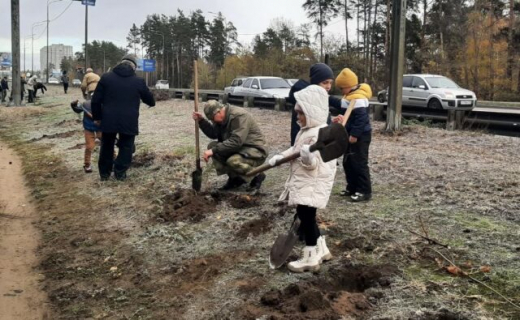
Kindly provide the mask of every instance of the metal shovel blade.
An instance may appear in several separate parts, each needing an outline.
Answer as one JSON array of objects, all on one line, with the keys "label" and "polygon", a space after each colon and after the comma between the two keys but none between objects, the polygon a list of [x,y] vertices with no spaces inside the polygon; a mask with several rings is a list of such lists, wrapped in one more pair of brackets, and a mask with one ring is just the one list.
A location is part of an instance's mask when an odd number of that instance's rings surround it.
[{"label": "metal shovel blade", "polygon": [[348,135],[345,129],[340,123],[334,123],[326,127],[320,128],[318,136],[318,140],[315,144],[311,146],[311,151],[318,150],[324,162],[327,162],[332,160],[338,158],[344,154],[347,148],[348,144]]},{"label": "metal shovel blade", "polygon": [[273,245],[270,252],[269,261],[269,265],[271,269],[276,269],[283,265],[291,253],[294,246],[299,238],[297,231],[300,225],[300,221],[297,217],[292,224],[287,234],[283,234],[278,236]]},{"label": "metal shovel blade", "polygon": [[192,179],[192,189],[198,192],[201,190],[202,180],[202,170],[200,169],[195,170],[197,171],[193,171],[191,175]]}]

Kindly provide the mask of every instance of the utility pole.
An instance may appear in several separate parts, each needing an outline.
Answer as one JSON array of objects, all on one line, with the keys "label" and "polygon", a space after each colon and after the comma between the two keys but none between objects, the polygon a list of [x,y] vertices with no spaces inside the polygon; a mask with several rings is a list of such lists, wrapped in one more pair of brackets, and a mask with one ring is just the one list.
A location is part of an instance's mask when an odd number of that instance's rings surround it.
[{"label": "utility pole", "polygon": [[387,111],[386,130],[389,131],[393,131],[400,130],[401,126],[402,112],[402,89],[405,51],[404,50],[404,46],[406,23],[406,0],[393,0],[392,17],[391,59],[390,68],[389,102]]},{"label": "utility pole", "polygon": [[11,0],[11,28],[12,50],[12,90],[11,94],[13,99],[13,106],[21,106],[21,96],[20,55],[20,9],[19,0]]},{"label": "utility pole", "polygon": [[85,64],[84,73],[85,75],[88,64],[88,51],[87,47],[88,43],[88,4],[85,4]]},{"label": "utility pole", "polygon": [[47,39],[46,58],[46,82],[48,85],[48,80],[50,72],[49,71],[49,22],[50,24],[49,15],[49,5],[55,2],[58,2],[63,0],[58,0],[50,1],[52,0],[47,0]]}]

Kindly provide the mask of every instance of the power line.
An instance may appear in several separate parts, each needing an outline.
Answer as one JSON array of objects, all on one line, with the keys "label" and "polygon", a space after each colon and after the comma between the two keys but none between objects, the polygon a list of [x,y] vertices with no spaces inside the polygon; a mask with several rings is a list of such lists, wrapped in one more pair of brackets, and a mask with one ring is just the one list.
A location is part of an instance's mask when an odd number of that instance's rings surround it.
[{"label": "power line", "polygon": [[55,18],[50,20],[49,22],[52,22],[58,19],[59,18],[67,11],[74,1],[71,1],[67,7],[56,17]]}]

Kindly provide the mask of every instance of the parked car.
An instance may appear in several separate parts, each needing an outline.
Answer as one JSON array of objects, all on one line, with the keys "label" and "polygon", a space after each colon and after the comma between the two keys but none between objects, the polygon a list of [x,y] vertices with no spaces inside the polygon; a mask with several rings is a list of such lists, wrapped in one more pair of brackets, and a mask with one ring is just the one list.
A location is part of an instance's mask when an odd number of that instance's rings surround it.
[{"label": "parked car", "polygon": [[382,103],[386,102],[388,99],[388,88],[383,90],[382,90],[378,92],[377,96],[377,100]]},{"label": "parked car", "polygon": [[[426,107],[432,109],[441,109],[472,110],[477,104],[477,99],[475,93],[469,90],[460,87],[452,80],[446,77],[440,75],[424,74],[411,74],[403,76],[403,83],[402,104],[407,106],[422,107]],[[378,92],[378,100],[383,103],[382,99],[388,100],[388,89]]]},{"label": "parked car", "polygon": [[167,80],[158,80],[156,83],[155,88],[158,89],[169,89],[169,81]]},{"label": "parked car", "polygon": [[72,82],[72,86],[77,87],[81,86],[81,80],[77,79],[73,79]]},{"label": "parked car", "polygon": [[51,84],[60,84],[60,81],[58,79],[50,77],[48,83]]},{"label": "parked car", "polygon": [[224,93],[228,95],[233,95],[236,88],[240,86],[242,86],[243,82],[248,78],[240,77],[233,79],[233,80],[230,85],[230,86],[224,88]]},{"label": "parked car", "polygon": [[300,80],[298,79],[285,79],[289,84],[291,87],[298,81]]},{"label": "parked car", "polygon": [[278,77],[269,77],[259,76],[257,77],[253,77],[247,78],[244,82],[242,86],[235,88],[234,95],[241,96],[246,96],[268,98],[285,98],[289,96],[289,92],[291,87],[285,79]]}]

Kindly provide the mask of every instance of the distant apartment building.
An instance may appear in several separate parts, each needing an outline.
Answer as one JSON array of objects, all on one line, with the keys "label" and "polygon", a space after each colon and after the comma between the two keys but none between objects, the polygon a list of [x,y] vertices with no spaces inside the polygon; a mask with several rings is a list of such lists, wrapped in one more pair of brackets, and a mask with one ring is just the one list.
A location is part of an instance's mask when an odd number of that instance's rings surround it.
[{"label": "distant apartment building", "polygon": [[[52,44],[49,48],[49,68],[59,71],[61,62],[64,57],[73,57],[73,47],[61,44]],[[47,45],[40,50],[40,60],[41,70],[44,71],[47,67]]]}]

